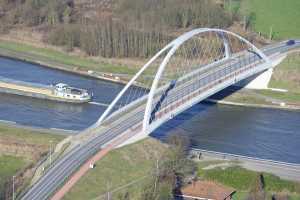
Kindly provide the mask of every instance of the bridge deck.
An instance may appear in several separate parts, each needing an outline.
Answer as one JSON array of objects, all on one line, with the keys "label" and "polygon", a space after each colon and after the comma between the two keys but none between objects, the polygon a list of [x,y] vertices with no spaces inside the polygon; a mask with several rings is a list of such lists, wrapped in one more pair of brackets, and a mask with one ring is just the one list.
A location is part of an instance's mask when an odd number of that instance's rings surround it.
[{"label": "bridge deck", "polygon": [[[127,108],[110,118],[101,126],[88,130],[85,134],[89,135],[89,138],[75,147],[68,153],[58,160],[55,163],[46,173],[29,191],[22,199],[39,200],[46,199],[85,162],[97,152],[126,134],[140,132],[141,130],[141,124],[144,114],[145,102],[144,100],[136,104],[132,104]],[[214,66],[205,73],[196,73],[192,75],[195,78],[183,80],[172,89],[168,94],[166,102],[170,105],[163,110],[153,114],[153,130],[165,121],[169,120],[172,113],[177,114],[192,105],[198,102],[204,98],[241,79],[247,78],[255,73],[259,73],[271,67],[264,64],[254,65],[254,63],[259,62],[260,58],[257,57],[254,59],[249,58],[250,54],[244,54],[245,61],[243,65],[234,63],[234,60],[228,60],[228,63]],[[282,45],[266,49],[265,52],[268,56],[274,56],[280,54],[285,54],[294,48],[300,47],[300,43],[294,46],[288,46],[283,43]],[[160,96],[165,90],[159,90],[160,92],[155,97],[155,102],[159,102]]]}]

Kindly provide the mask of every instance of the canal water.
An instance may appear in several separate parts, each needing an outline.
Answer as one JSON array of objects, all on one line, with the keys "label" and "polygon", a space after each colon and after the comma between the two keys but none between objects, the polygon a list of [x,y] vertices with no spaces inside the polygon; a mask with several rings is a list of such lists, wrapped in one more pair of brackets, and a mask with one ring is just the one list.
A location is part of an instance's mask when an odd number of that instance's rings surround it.
[{"label": "canal water", "polygon": [[12,121],[19,124],[47,128],[55,128],[73,130],[81,130],[93,124],[100,116],[106,108],[106,106],[97,105],[97,103],[105,104],[109,104],[120,91],[123,87],[123,85],[115,83],[89,78],[40,66],[15,60],[0,57],[0,76],[7,78],[24,81],[49,85],[62,82],[70,85],[76,87],[87,89],[93,92],[93,104],[82,104],[78,105],[65,103],[62,103],[12,95],[2,94],[0,92],[0,120]]},{"label": "canal water", "polygon": [[[300,164],[300,156],[298,148],[300,145],[300,112],[295,112],[280,110],[218,105],[212,104],[198,104],[184,112],[165,124],[153,133],[152,136],[163,140],[169,135],[175,133],[184,135],[189,137],[193,147],[207,150],[223,152],[274,160]],[[54,128],[72,130],[81,130],[93,124],[100,116],[104,111],[106,107],[95,104],[88,104],[78,105],[46,101],[12,95],[0,94],[0,120],[11,121],[24,125],[48,128]],[[123,86],[119,84],[88,78],[23,62],[0,57],[0,76],[25,81],[47,84],[62,82],[66,83],[72,86],[89,89],[94,93],[94,102],[108,104],[116,96]]]}]

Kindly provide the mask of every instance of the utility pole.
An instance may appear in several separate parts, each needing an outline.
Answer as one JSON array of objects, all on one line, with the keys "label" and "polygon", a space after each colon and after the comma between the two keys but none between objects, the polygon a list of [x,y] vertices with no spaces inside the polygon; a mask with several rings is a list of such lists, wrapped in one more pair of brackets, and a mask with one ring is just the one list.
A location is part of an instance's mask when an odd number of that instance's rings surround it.
[{"label": "utility pole", "polygon": [[15,176],[13,176],[13,194],[12,199],[15,200]]},{"label": "utility pole", "polygon": [[157,189],[157,185],[159,173],[159,161],[157,158],[156,163],[156,172],[155,177],[156,175],[155,179],[154,188],[154,194],[155,194]]},{"label": "utility pole", "polygon": [[110,184],[108,181],[107,183],[107,200],[111,200],[110,188]]},{"label": "utility pole", "polygon": [[244,27],[244,31],[248,30],[247,29],[247,16],[245,14],[244,19],[244,25],[243,23]]}]

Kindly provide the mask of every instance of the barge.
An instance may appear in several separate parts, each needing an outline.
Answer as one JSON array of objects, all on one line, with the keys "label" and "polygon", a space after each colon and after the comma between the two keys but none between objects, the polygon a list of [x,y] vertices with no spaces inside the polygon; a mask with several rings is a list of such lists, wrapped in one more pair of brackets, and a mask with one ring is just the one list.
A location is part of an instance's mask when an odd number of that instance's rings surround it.
[{"label": "barge", "polygon": [[0,92],[3,93],[12,94],[30,97],[34,98],[45,99],[54,101],[74,103],[85,103],[91,101],[92,97],[92,93],[87,90],[73,87],[63,83],[54,84],[50,85],[44,85],[40,84],[14,80],[0,77]]}]

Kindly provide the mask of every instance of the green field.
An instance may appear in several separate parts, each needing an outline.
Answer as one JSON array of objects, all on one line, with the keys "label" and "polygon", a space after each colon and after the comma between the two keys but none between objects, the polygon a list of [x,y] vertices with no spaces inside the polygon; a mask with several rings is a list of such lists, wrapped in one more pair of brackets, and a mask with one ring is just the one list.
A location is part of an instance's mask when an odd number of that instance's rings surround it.
[{"label": "green field", "polygon": [[247,14],[254,13],[255,18],[254,23],[254,27],[257,32],[262,32],[265,36],[269,36],[271,26],[274,32],[274,39],[300,38],[300,0],[242,0],[241,10],[243,15]]},{"label": "green field", "polygon": [[26,44],[9,41],[0,40],[0,55],[5,55],[16,58],[21,58],[33,62],[41,62],[46,64],[50,66],[59,66],[68,69],[72,69],[76,68],[84,70],[92,70],[100,72],[111,73],[115,73],[132,74],[137,71],[133,68],[123,66],[119,66],[94,60],[90,58],[72,55],[65,52],[60,51],[48,48],[41,48]]},{"label": "green field", "polygon": [[[22,141],[22,143],[37,145],[49,145],[49,141],[52,141],[54,145],[55,144],[62,140],[66,136],[60,135],[45,133],[39,131],[22,128],[15,127],[13,126],[9,126],[4,124],[0,124],[0,139],[4,139],[8,141],[11,140],[15,140]],[[1,153],[1,148],[0,151]]]},{"label": "green field", "polygon": [[[250,171],[240,167],[238,167],[232,166],[234,167],[229,167],[225,169],[217,168],[208,170],[204,170],[204,174],[200,174],[206,179],[213,180],[242,191],[246,191],[250,189],[258,173],[253,171]],[[286,190],[293,193],[293,192],[297,192],[300,188],[300,184],[295,183],[290,181],[283,180],[273,175],[268,174],[264,173],[265,182],[266,188],[267,191],[271,191],[278,192]]]},{"label": "green field", "polygon": [[[233,188],[237,190],[237,193],[233,197],[234,200],[242,200],[246,197],[248,192],[255,181],[256,177],[258,173],[253,171],[247,170],[243,168],[236,166],[232,166],[225,169],[217,168],[207,170],[203,170],[202,167],[199,167],[199,176],[207,180],[212,180]],[[267,173],[263,173],[265,182],[265,190],[270,197],[272,193],[287,191],[292,199],[296,199],[300,198],[300,184],[290,181],[283,180],[273,175]]]},{"label": "green field", "polygon": [[258,91],[258,93],[274,98],[280,100],[284,101],[288,103],[299,103],[300,101],[300,55],[299,53],[295,53],[290,55],[282,62],[282,63],[275,68],[272,78],[269,84],[269,87],[274,88],[286,89],[289,91],[285,93],[266,90]]},{"label": "green field", "polygon": [[14,175],[20,170],[25,167],[28,163],[25,159],[18,157],[8,156],[4,155],[0,155],[0,199],[1,197],[1,193],[3,190],[4,185],[5,181],[9,180],[10,179],[12,180],[13,175]]},{"label": "green field", "polygon": [[[113,191],[110,195],[111,199],[119,199],[120,194],[124,195],[127,191],[131,200],[139,200],[141,197],[141,193],[144,188],[149,176],[155,165],[156,160],[166,149],[161,143],[152,139],[148,139],[113,151],[96,163],[96,167],[92,169],[83,177],[80,180],[63,199],[68,200],[94,199],[98,197],[98,199],[106,199],[107,191]],[[256,178],[258,173],[236,166],[239,162],[233,161],[229,162],[220,160],[205,160],[198,163],[198,173],[199,179],[212,180],[224,185],[231,187],[237,190],[233,197],[233,200],[243,200],[247,197],[248,193]],[[277,192],[287,192],[291,200],[299,199],[300,185],[299,183],[283,180],[273,175],[264,172],[265,186],[268,197]],[[224,169],[218,167],[211,169],[202,169],[204,168],[213,165],[221,164],[225,162],[231,164],[230,166]],[[131,182],[132,184],[128,186]]]},{"label": "green field", "polygon": [[272,100],[282,101],[286,103],[295,103],[299,104],[300,102],[300,53],[294,53],[289,55],[282,63],[275,67],[273,75],[271,80],[268,86],[271,88],[285,89],[289,92],[281,92],[269,90],[259,90],[248,92],[238,92],[234,93],[229,96],[224,98],[224,100],[232,102],[241,103],[257,104],[272,105]]},{"label": "green field", "polygon": [[[34,165],[41,157],[45,153],[49,150],[49,145],[51,140],[53,145],[57,143],[62,140],[66,136],[47,133],[28,128],[22,128],[15,126],[0,123],[0,141],[5,141],[4,143],[0,143],[0,199],[3,197],[1,193],[4,189],[4,183],[12,178],[16,173],[24,170],[28,167]],[[31,177],[31,173],[29,170],[25,177],[22,177],[16,190],[18,191],[26,185],[29,181]],[[20,177],[16,177],[20,180]]]},{"label": "green field", "polygon": [[153,168],[156,160],[165,150],[164,146],[160,143],[152,139],[147,139],[132,145],[127,146],[113,151],[96,163],[96,167],[92,169],[83,177],[80,180],[63,199],[66,200],[72,200],[93,199],[106,193],[108,190],[111,191],[137,180],[142,179],[130,187],[126,187],[112,194],[112,199],[117,199],[118,195],[123,194],[128,191],[130,194],[130,199],[135,200],[139,200],[139,197],[141,190],[146,181],[147,177]]},{"label": "green field", "polygon": [[300,93],[300,83],[299,85],[300,77],[300,53],[295,53],[290,55],[282,62],[282,63],[275,68],[271,81],[269,85],[270,87],[287,89],[292,92],[296,92]]}]

